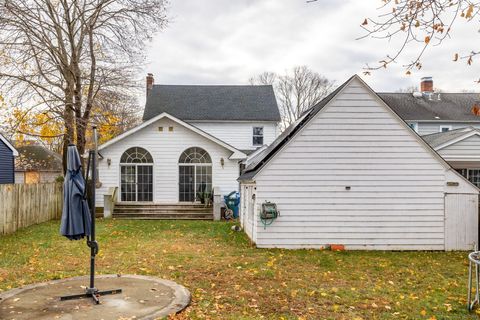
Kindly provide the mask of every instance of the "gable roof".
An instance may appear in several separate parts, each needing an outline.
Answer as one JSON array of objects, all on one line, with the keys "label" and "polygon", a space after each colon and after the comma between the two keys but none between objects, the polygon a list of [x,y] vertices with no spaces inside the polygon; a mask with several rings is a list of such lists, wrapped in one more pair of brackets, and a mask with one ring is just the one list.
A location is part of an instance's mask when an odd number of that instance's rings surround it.
[{"label": "gable roof", "polygon": [[28,145],[24,146],[18,147],[19,156],[15,160],[15,170],[18,171],[36,170],[41,171],[62,171],[62,156],[42,146],[38,145]]},{"label": "gable roof", "polygon": [[433,93],[431,99],[424,96],[420,97],[416,97],[411,93],[378,93],[378,96],[394,111],[404,120],[413,121],[435,121],[440,122],[444,121],[473,122],[480,122],[480,116],[474,115],[471,111],[472,107],[480,101],[480,93]]},{"label": "gable roof", "polygon": [[453,144],[466,139],[474,135],[480,136],[480,130],[476,128],[472,127],[468,127],[466,128],[462,128],[445,132],[441,132],[427,135],[421,137],[429,144],[429,145],[437,151],[446,147]]},{"label": "gable roof", "polygon": [[0,133],[0,141],[2,141],[12,152],[15,157],[19,155],[18,152],[10,142]]},{"label": "gable roof", "polygon": [[273,89],[271,85],[154,85],[147,97],[147,100],[143,116],[143,120],[148,120],[164,112],[184,121],[194,120],[201,121],[209,120],[218,121],[280,121],[280,115]]},{"label": "gable roof", "polygon": [[[317,114],[336,96],[340,93],[344,87],[348,85],[353,79],[357,79],[372,93],[377,96],[378,96],[359,76],[354,75],[345,82],[333,92],[308,111],[303,117],[299,119],[282,133],[272,144],[269,148],[255,159],[255,162],[250,165],[239,178],[238,180],[252,180],[263,168],[279,151],[286,144]],[[391,111],[394,116],[398,118],[398,120],[404,124],[406,129],[411,131],[416,137],[418,142],[425,146],[427,150],[447,168],[451,169],[451,167],[431,146],[409,127],[395,111],[388,106],[383,99],[379,98],[380,101],[383,101],[386,108]],[[452,172],[466,181],[468,181],[454,170]]]},{"label": "gable roof", "polygon": [[98,149],[100,151],[111,145],[116,143],[129,136],[144,128],[157,121],[163,118],[167,118],[189,129],[227,149],[233,152],[229,159],[244,159],[247,155],[243,152],[235,148],[234,147],[202,130],[197,127],[187,123],[169,114],[164,112],[148,120],[116,137],[99,146]]},{"label": "gable roof", "polygon": [[356,75],[354,75],[323,99],[316,105],[309,109],[298,119],[287,128],[265,149],[252,159],[250,165],[246,168],[244,172],[237,180],[248,180],[254,177],[273,156],[288,142],[294,137],[299,130],[321,110],[327,105],[330,100],[338,94]]}]

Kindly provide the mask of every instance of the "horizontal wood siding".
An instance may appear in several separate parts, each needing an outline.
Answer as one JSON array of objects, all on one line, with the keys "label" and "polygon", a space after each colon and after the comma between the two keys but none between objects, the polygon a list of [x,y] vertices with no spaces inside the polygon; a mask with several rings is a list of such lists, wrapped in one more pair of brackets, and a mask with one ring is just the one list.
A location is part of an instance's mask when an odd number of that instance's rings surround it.
[{"label": "horizontal wood siding", "polygon": [[317,248],[330,244],[344,244],[349,249],[444,249],[444,199],[445,169],[426,148],[419,143],[411,132],[406,128],[375,99],[360,82],[355,81],[323,110],[278,154],[266,166],[256,178],[258,208],[265,200],[277,203],[281,215],[273,224],[264,228],[260,222],[257,229],[257,247]]},{"label": "horizontal wood siding", "polygon": [[464,140],[458,142],[441,149],[437,152],[442,156],[451,159],[460,159],[465,158],[474,160],[474,157],[479,160],[480,156],[480,137],[476,135],[472,135],[474,136],[469,137]]},{"label": "horizontal wood siding", "polygon": [[258,148],[258,146],[253,146],[253,127],[264,127],[264,144],[268,145],[275,140],[277,133],[277,127],[276,123],[270,122],[255,122],[257,123],[249,122],[190,122],[191,124],[212,135],[240,150],[252,150]]},{"label": "horizontal wood siding", "polygon": [[418,132],[420,135],[424,135],[441,132],[440,131],[440,127],[443,126],[447,126],[451,125],[453,130],[467,127],[472,126],[476,128],[480,128],[480,123],[473,123],[451,122],[417,122],[418,124]]},{"label": "horizontal wood siding", "polygon": [[0,185],[0,234],[7,234],[12,233],[19,229],[35,224],[55,219],[59,219],[62,213],[63,193],[62,184],[54,183],[41,183],[37,184],[10,184]]},{"label": "horizontal wood siding", "polygon": [[[238,189],[238,183],[239,169],[238,160],[228,160],[232,152],[225,148],[169,119],[162,119],[99,152],[104,157],[99,163],[99,177],[102,187],[97,190],[97,206],[103,207],[103,195],[107,194],[109,187],[119,187],[118,194],[120,198],[120,157],[129,147],[141,147],[150,152],[153,158],[153,186],[154,190],[153,201],[159,203],[173,203],[178,202],[178,161],[181,153],[190,147],[201,147],[208,152],[212,160],[212,178],[214,187],[218,187],[222,195]],[[106,159],[111,159],[111,166],[107,165]],[[224,167],[221,166],[221,158],[224,158]],[[158,127],[163,127],[163,131],[159,131]],[[173,126],[173,133],[168,128]]]},{"label": "horizontal wood siding", "polygon": [[0,184],[7,184],[14,183],[14,159],[12,150],[2,141],[0,139]]}]

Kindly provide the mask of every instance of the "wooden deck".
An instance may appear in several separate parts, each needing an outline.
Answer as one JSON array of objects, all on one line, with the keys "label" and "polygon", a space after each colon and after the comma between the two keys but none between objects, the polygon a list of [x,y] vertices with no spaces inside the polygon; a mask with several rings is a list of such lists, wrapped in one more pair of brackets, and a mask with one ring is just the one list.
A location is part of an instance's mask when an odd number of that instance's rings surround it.
[{"label": "wooden deck", "polygon": [[120,219],[131,219],[154,220],[213,220],[213,206],[206,206],[202,204],[190,204],[178,203],[166,204],[123,202],[119,202],[115,204],[113,212],[113,218]]}]

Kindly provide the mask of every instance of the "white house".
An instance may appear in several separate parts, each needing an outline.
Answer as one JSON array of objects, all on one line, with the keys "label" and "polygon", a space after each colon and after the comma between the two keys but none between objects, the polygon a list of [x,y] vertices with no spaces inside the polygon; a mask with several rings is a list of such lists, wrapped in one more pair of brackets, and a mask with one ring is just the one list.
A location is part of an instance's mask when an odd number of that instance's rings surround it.
[{"label": "white house", "polygon": [[465,92],[435,92],[432,77],[425,77],[421,79],[419,92],[409,93],[377,93],[389,106],[394,111],[414,129],[420,136],[464,128],[470,126],[480,128],[480,116],[472,113],[472,107],[479,104],[480,97],[479,93]]},{"label": "white house", "polygon": [[456,129],[444,132],[427,135],[421,137],[433,148],[455,169],[470,181],[478,187],[480,187],[480,129],[473,127],[465,127],[467,128]]},{"label": "white house", "polygon": [[[138,204],[193,204],[214,189],[222,196],[234,191],[238,191],[239,185],[237,181],[240,171],[240,162],[256,149],[273,141],[277,134],[277,127],[280,117],[272,86],[209,86],[153,85],[153,75],[148,75],[147,80],[147,100],[142,124],[99,146],[99,176],[100,186],[97,191],[97,206],[103,207],[104,195],[113,195],[115,202]],[[117,193],[112,192],[117,187]]]},{"label": "white house", "polygon": [[[258,247],[303,248],[321,248],[331,244],[342,244],[348,249],[448,250],[472,249],[478,238],[478,189],[457,172],[437,153],[370,88],[359,77],[355,75],[317,105],[312,108],[290,127],[267,148],[257,154],[240,177],[241,185],[241,222],[246,233]],[[276,219],[262,219],[262,204],[275,203],[280,213]]]}]

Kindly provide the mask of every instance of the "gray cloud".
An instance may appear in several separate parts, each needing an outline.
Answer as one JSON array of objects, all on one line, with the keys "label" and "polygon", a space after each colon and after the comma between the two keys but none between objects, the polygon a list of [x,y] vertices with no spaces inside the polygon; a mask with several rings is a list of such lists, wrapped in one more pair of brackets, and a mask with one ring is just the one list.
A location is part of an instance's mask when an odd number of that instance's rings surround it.
[{"label": "gray cloud", "polygon": [[[378,0],[321,0],[308,4],[303,0],[207,0],[172,0],[170,14],[172,21],[168,27],[156,36],[147,51],[148,64],[144,71],[155,73],[156,83],[175,84],[238,84],[247,83],[249,77],[264,71],[282,72],[296,65],[306,65],[340,84],[353,73],[362,73],[365,63],[372,63],[393,52],[397,41],[390,42],[372,39],[354,40],[363,33],[359,25],[366,16],[377,16]],[[432,48],[425,56],[423,69],[407,77],[400,62],[386,70],[380,70],[363,77],[376,91],[391,91],[417,84],[421,76],[433,76],[436,86],[446,91],[471,90],[479,88],[474,82],[479,76],[476,66],[467,67],[464,62],[452,62],[453,54],[461,49],[468,51],[476,48],[464,48],[464,44],[477,43],[479,35],[466,23],[460,23],[452,38],[439,47]],[[408,49],[403,57],[403,63],[414,57],[416,51]]]}]

